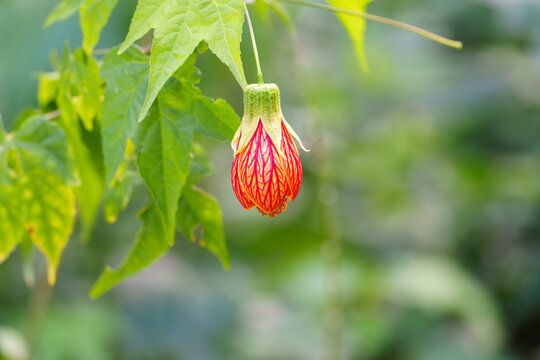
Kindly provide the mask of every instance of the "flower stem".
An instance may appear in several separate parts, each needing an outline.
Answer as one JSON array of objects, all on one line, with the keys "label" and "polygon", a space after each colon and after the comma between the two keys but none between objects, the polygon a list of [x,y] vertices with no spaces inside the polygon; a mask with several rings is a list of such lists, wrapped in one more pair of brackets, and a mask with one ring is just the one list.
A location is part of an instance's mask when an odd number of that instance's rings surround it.
[{"label": "flower stem", "polygon": [[260,64],[258,52],[255,38],[253,28],[246,4],[244,4],[245,13],[247,22],[251,37],[256,64],[257,67],[258,83],[262,85],[264,83],[263,78],[263,76]]},{"label": "flower stem", "polygon": [[442,44],[446,46],[458,49],[461,49],[463,45],[462,42],[449,39],[412,25],[383,17],[362,12],[320,4],[302,0],[276,0],[278,1],[311,7],[323,10],[355,16],[374,21],[386,24],[410,31]]}]

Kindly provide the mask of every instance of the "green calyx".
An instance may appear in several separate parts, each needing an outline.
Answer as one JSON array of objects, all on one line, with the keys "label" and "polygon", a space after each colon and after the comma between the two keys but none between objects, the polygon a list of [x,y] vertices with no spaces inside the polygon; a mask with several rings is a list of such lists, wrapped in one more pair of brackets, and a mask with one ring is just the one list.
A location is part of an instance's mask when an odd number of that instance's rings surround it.
[{"label": "green calyx", "polygon": [[267,119],[274,118],[281,119],[280,94],[278,86],[274,84],[251,84],[246,87],[244,95],[244,118],[263,118]]},{"label": "green calyx", "polygon": [[287,122],[283,116],[280,104],[280,92],[277,84],[250,84],[245,88],[244,97],[244,113],[241,124],[236,133],[231,143],[233,149],[236,155],[244,150],[255,133],[260,121],[271,139],[277,150],[280,155],[284,156],[281,146],[282,138],[282,123],[291,136],[296,139],[303,150],[308,151],[303,145],[297,134]]},{"label": "green calyx", "polygon": [[277,84],[250,84],[245,88],[244,97],[244,113],[241,124],[231,144],[236,154],[242,151],[247,145],[251,139],[261,121],[266,131],[279,152],[281,153],[281,147],[282,133],[281,129],[283,118],[280,105],[280,93]]}]

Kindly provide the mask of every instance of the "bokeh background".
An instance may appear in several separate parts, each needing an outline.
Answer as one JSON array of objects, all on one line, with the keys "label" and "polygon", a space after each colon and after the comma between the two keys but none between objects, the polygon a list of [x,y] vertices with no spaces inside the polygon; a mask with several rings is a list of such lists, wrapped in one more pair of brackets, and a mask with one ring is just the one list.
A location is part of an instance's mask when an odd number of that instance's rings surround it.
[{"label": "bokeh background", "polygon": [[[136,191],[130,205],[113,226],[100,219],[90,243],[82,243],[76,230],[62,258],[56,287],[51,290],[43,283],[43,263],[39,261],[36,287],[27,289],[22,278],[20,253],[16,253],[0,267],[0,359],[19,360],[181,359],[198,360],[344,359],[499,360],[540,359],[540,1],[534,0],[376,0],[368,7],[369,12],[405,21],[464,42],[462,52],[447,48],[410,33],[376,23],[368,23],[365,45],[371,72],[363,75],[345,30],[332,13],[286,5],[297,30],[292,34],[276,15],[264,16],[251,9],[266,81],[280,84],[284,114],[312,151],[303,154],[304,180],[300,195],[284,214],[272,219],[241,209],[230,187],[229,172],[232,156],[229,144],[206,141],[215,165],[215,175],[202,184],[222,205],[232,267],[226,272],[211,254],[178,235],[177,244],[160,261],[96,301],[88,298],[88,291],[106,264],[116,266],[127,252],[140,224],[135,215],[145,202],[145,189]],[[76,17],[45,30],[42,25],[55,0],[0,0],[0,111],[9,126],[23,109],[36,106],[37,72],[50,70],[48,53],[69,41],[74,48],[80,45],[80,32]],[[209,52],[199,58],[204,93],[226,99],[242,114],[242,91],[224,66]],[[121,0],[104,32],[98,48],[109,48],[123,41],[136,1]],[[256,81],[251,46],[244,28],[243,57],[249,80]]]}]

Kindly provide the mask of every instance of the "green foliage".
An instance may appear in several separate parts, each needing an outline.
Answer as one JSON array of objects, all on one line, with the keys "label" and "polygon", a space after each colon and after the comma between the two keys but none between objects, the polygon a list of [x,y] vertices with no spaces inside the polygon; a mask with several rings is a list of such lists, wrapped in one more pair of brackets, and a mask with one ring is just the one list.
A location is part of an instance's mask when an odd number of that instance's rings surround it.
[{"label": "green foliage", "polygon": [[49,15],[45,23],[45,28],[55,23],[60,21],[65,20],[73,15],[87,0],[64,0],[56,6],[53,10]]},{"label": "green foliage", "polygon": [[88,239],[95,221],[100,203],[104,184],[101,155],[95,154],[93,144],[88,141],[87,131],[93,130],[94,135],[99,136],[99,129],[94,129],[94,124],[99,119],[95,119],[101,106],[100,100],[103,93],[97,65],[94,59],[87,55],[81,50],[77,50],[71,54],[68,45],[64,50],[59,70],[59,83],[55,101],[60,112],[60,123],[66,134],[68,142],[73,152],[75,164],[80,180],[80,184],[76,189],[77,200],[80,210],[83,228],[83,238]]},{"label": "green foliage", "polygon": [[91,53],[94,47],[98,44],[100,33],[107,23],[112,12],[118,1],[119,0],[86,0],[80,9],[80,23],[83,35],[83,42],[82,47],[87,53]]},{"label": "green foliage", "polygon": [[17,151],[19,164],[24,172],[29,173],[38,168],[43,167],[49,172],[55,175],[68,185],[73,185],[75,181],[74,173],[75,171],[72,160],[72,156],[69,152],[65,142],[65,135],[54,122],[47,121],[42,117],[32,117],[25,120],[16,128],[11,141],[6,145],[13,146]]},{"label": "green foliage", "polygon": [[0,178],[0,230],[3,235],[2,240],[0,243],[0,264],[4,261],[16,247],[21,240],[22,235],[24,232],[24,225],[23,220],[20,216],[20,205],[18,189],[15,185],[16,181],[15,176],[6,171],[3,171]]},{"label": "green foliage", "polygon": [[124,210],[128,204],[134,187],[140,183],[140,178],[137,172],[132,168],[134,147],[131,142],[129,142],[122,162],[119,168],[109,186],[105,191],[103,208],[106,221],[113,224],[116,220],[120,211]]},{"label": "green foliage", "polygon": [[48,17],[45,23],[45,28],[57,22],[68,18],[78,11],[80,12],[80,23],[83,35],[83,42],[82,47],[86,53],[90,54],[98,42],[101,31],[105,26],[118,0],[64,0],[56,6]]},{"label": "green foliage", "polygon": [[150,111],[138,130],[136,143],[137,151],[137,165],[142,178],[146,185],[161,214],[167,241],[170,245],[174,242],[175,218],[177,207],[177,202],[188,175],[191,161],[189,154],[193,137],[193,125],[183,119],[181,110],[177,106],[176,97],[182,93],[180,84],[174,84],[160,94]]},{"label": "green foliage", "polygon": [[[185,188],[178,207],[177,218],[177,224],[181,232],[192,241],[195,241],[215,254],[222,262],[225,268],[229,268],[229,258],[225,241],[225,236],[223,228],[221,209],[215,198],[208,194],[198,187],[192,185]],[[199,239],[194,232],[199,224],[203,230],[203,234]]]},{"label": "green foliage", "polygon": [[142,227],[132,248],[127,257],[118,269],[106,268],[91,290],[90,297],[97,298],[130,276],[135,274],[161,257],[169,248],[167,229],[165,228],[161,213],[157,205],[151,200],[147,208],[140,213],[139,217],[143,223]]},{"label": "green foliage", "polygon": [[44,254],[48,261],[48,280],[50,284],[55,284],[56,272],[62,252],[68,241],[72,230],[76,211],[73,192],[71,188],[64,185],[55,175],[45,172],[37,171],[32,174],[32,178],[22,179],[19,190],[25,195],[24,203],[28,202],[25,214],[26,218],[27,229],[33,242]]},{"label": "green foliage", "polygon": [[[177,213],[180,196],[187,181],[197,181],[211,173],[211,167],[201,148],[192,142],[194,131],[219,140],[230,139],[239,123],[238,117],[229,105],[219,99],[215,101],[204,96],[195,85],[199,80],[198,72],[194,65],[197,55],[206,48],[200,45],[168,82],[159,94],[143,122],[137,123],[134,116],[140,108],[140,84],[144,82],[148,69],[148,57],[132,47],[118,56],[116,48],[105,57],[102,72],[107,82],[107,88],[105,92],[103,126],[103,146],[105,157],[106,171],[111,177],[123,172],[122,167],[118,168],[126,148],[127,140],[131,139],[135,147],[137,169],[150,195],[150,203],[140,216],[143,226],[131,251],[118,270],[107,269],[93,288],[91,295],[97,297],[128,276],[140,270],[160,257],[174,243],[176,224],[182,222],[183,216]],[[208,240],[200,242],[222,260],[224,266],[229,266],[219,205],[207,194],[201,199],[191,195],[192,201],[212,210],[214,214],[197,213],[200,223],[209,229]],[[119,192],[118,199],[130,192],[126,187],[110,191]],[[135,76],[126,81],[126,72]],[[193,193],[190,186],[187,196]],[[191,216],[191,212],[184,215]]]},{"label": "green foliage", "polygon": [[[266,79],[279,81],[284,97],[284,113],[311,142],[312,153],[302,155],[305,179],[300,194],[284,215],[271,220],[241,209],[230,189],[227,171],[232,157],[227,145],[201,138],[213,112],[196,110],[196,100],[190,101],[200,75],[192,66],[181,66],[161,90],[177,98],[176,111],[194,130],[188,174],[178,201],[174,250],[166,240],[163,215],[138,172],[137,160],[143,148],[136,134],[144,132],[137,120],[148,86],[149,57],[131,45],[122,56],[133,51],[140,57],[110,58],[118,53],[101,50],[91,55],[100,72],[93,78],[101,91],[99,109],[94,116],[82,104],[84,88],[74,76],[78,53],[68,51],[69,68],[53,60],[51,72],[39,74],[38,111],[27,112],[0,135],[0,152],[5,155],[0,178],[0,257],[9,256],[0,269],[0,358],[16,358],[10,328],[28,342],[28,357],[37,360],[92,359],[312,359],[316,357],[356,359],[518,360],[538,357],[540,313],[540,185],[540,110],[539,27],[532,14],[540,12],[540,5],[497,2],[407,1],[378,2],[375,12],[402,18],[423,18],[427,8],[439,27],[467,41],[467,52],[430,51],[431,44],[411,37],[410,42],[397,41],[378,31],[369,34],[373,44],[371,73],[356,80],[359,70],[336,63],[355,61],[354,56],[339,60],[332,55],[347,47],[350,38],[335,36],[343,25],[326,14],[289,6],[300,32],[293,42],[276,21],[260,28],[262,16],[253,18]],[[51,297],[38,272],[34,289],[21,289],[17,267],[23,263],[27,283],[31,284],[32,254],[41,256],[31,239],[25,213],[28,203],[40,210],[43,201],[20,199],[39,188],[51,203],[63,201],[62,186],[77,197],[87,196],[101,201],[108,224],[96,222],[91,244],[79,243],[82,220],[60,261],[58,284]],[[44,59],[33,45],[58,40],[66,34],[32,29],[44,4],[28,7],[27,2],[10,1],[0,4],[0,31],[6,41],[0,61],[0,102],[9,124],[13,123],[13,108],[30,103],[29,69],[41,68]],[[200,57],[206,86],[216,94],[230,90],[232,76],[211,56]],[[90,302],[79,295],[86,285],[96,280],[105,262],[119,269],[105,271],[91,294],[97,297],[140,270],[146,271],[107,299]],[[197,246],[222,243],[221,213],[233,262],[230,271],[223,274],[213,256]],[[89,170],[107,180],[103,194],[77,190],[83,181],[82,168],[74,163],[76,158],[90,160]],[[209,127],[207,136],[225,138],[231,126],[225,120]],[[119,2],[118,19],[127,19],[136,2]],[[66,153],[57,152],[53,134],[68,142]],[[249,7],[273,16],[272,9],[258,0]],[[109,40],[123,36],[117,26],[110,28]],[[226,94],[235,105],[241,102],[240,92]],[[48,173],[55,172],[59,186],[49,186]],[[220,198],[221,210],[201,188]],[[139,104],[122,105],[134,92]],[[514,17],[500,25],[509,12],[530,15]],[[138,218],[134,215],[146,200],[149,206]],[[105,150],[105,136],[119,143]],[[160,266],[146,268],[167,252]],[[205,180],[214,171],[209,155],[214,159],[217,175]],[[64,33],[77,33],[70,21]],[[46,171],[27,172],[38,166],[52,170]],[[118,158],[105,165],[113,150]],[[127,117],[133,127],[124,134]],[[28,155],[22,165],[20,149]]]},{"label": "green foliage", "polygon": [[[227,269],[229,262],[220,208],[216,200],[194,184],[212,173],[213,167],[205,151],[194,139],[199,136],[221,141],[230,141],[241,121],[235,112],[224,100],[205,97],[199,88],[200,74],[195,65],[198,55],[209,48],[229,69],[242,88],[246,86],[240,53],[245,4],[243,0],[139,0],[123,45],[111,49],[100,62],[92,53],[118,0],[62,0],[46,19],[45,27],[78,13],[83,36],[81,48],[73,51],[66,45],[61,57],[53,61],[53,72],[39,74],[38,99],[41,117],[22,116],[12,134],[2,134],[3,167],[0,173],[0,220],[7,240],[0,242],[0,260],[8,256],[27,232],[49,261],[49,281],[53,281],[62,251],[72,230],[76,203],[80,212],[82,238],[89,240],[101,204],[107,221],[113,223],[127,206],[135,186],[142,183],[148,191],[148,205],[141,213],[142,226],[131,251],[117,270],[106,269],[92,291],[92,296],[99,296],[125,278],[155,261],[175,242],[176,230],[214,253]],[[363,46],[365,21],[357,17],[338,15],[352,38],[362,67],[367,70]],[[274,0],[257,0],[255,5],[264,19],[272,9],[293,32],[292,22],[283,7]],[[363,12],[369,1],[328,0],[332,5]],[[153,30],[153,39],[149,56],[132,44]],[[25,214],[20,222],[18,213]]]},{"label": "green foliage", "polygon": [[[183,216],[177,212],[179,204],[186,210],[185,216],[194,219],[194,226],[200,223],[206,231],[199,243],[217,255],[228,268],[228,258],[219,206],[211,196],[194,186],[195,182],[212,173],[213,167],[201,146],[193,142],[195,132],[215,140],[230,140],[241,120],[225,101],[206,98],[197,86],[201,75],[194,65],[198,55],[209,47],[231,70],[236,79],[244,87],[246,83],[240,58],[240,43],[243,20],[243,1],[206,0],[202,2],[160,2],[140,0],[127,37],[121,48],[113,48],[100,63],[91,54],[118,0],[63,0],[49,15],[46,26],[69,17],[78,11],[83,35],[82,48],[72,51],[67,44],[60,59],[53,61],[54,71],[39,74],[38,103],[44,116],[18,120],[13,134],[1,133],[3,164],[0,180],[0,218],[5,239],[0,242],[0,260],[5,259],[28,233],[49,260],[49,281],[54,282],[56,267],[73,227],[76,201],[80,212],[83,239],[89,239],[101,203],[107,221],[113,223],[129,202],[134,187],[142,182],[149,192],[149,204],[140,216],[143,223],[132,250],[118,270],[106,270],[92,291],[92,296],[98,296],[126,277],[149,265],[174,244],[177,222],[184,224]],[[130,45],[153,28],[156,32],[151,57]],[[201,22],[186,14],[187,8],[205,20]],[[185,235],[194,241],[193,229],[188,229]],[[185,199],[180,195],[189,181]]]},{"label": "green foliage", "polygon": [[0,137],[2,141],[0,149],[1,170],[0,189],[0,217],[2,221],[3,238],[0,247],[0,260],[4,260],[23,239],[25,232],[29,235],[32,241],[44,254],[48,261],[48,280],[51,285],[55,282],[56,272],[62,251],[68,240],[72,230],[75,214],[75,207],[73,190],[74,176],[73,160],[68,148],[64,132],[54,123],[40,116],[34,116],[20,121],[14,132],[6,134],[4,129],[0,128]]},{"label": "green foliage", "polygon": [[148,80],[147,76],[149,67],[147,57],[135,47],[131,47],[119,56],[114,49],[105,57],[101,70],[101,74],[107,85],[105,92],[102,127],[103,149],[107,184],[111,181],[124,156],[127,139],[132,137],[136,129],[138,116],[143,102]]},{"label": "green foliage", "polygon": [[102,88],[102,81],[99,75],[99,69],[95,60],[80,49],[74,51],[72,57],[66,54],[65,61],[61,70],[61,75],[66,82],[61,84],[63,91],[70,93],[75,111],[80,119],[86,130],[93,131],[93,122],[96,117],[100,117],[102,104],[101,97],[103,93]]},{"label": "green foliage", "polygon": [[124,51],[138,39],[154,28],[154,37],[151,52],[149,81],[148,90],[138,120],[142,122],[164,84],[186,60],[201,41],[206,41],[209,47],[229,68],[240,85],[245,88],[246,82],[240,56],[240,47],[243,19],[243,0],[186,0],[182,1],[170,0],[140,0],[131,23],[129,32],[119,52]]}]

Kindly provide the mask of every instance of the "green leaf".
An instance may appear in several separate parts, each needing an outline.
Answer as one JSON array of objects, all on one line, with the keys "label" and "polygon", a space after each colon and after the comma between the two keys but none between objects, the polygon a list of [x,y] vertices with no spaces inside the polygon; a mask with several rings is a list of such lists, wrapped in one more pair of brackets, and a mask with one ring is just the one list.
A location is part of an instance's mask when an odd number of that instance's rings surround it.
[{"label": "green leaf", "polygon": [[240,54],[240,46],[243,18],[244,0],[140,0],[133,18],[128,35],[120,50],[124,51],[136,40],[152,29],[155,29],[150,61],[150,70],[148,90],[138,121],[143,120],[159,92],[166,82],[185,61],[201,41],[206,41],[209,47],[229,68],[243,89],[247,84],[242,66]]},{"label": "green leaf", "polygon": [[169,249],[170,245],[167,239],[167,231],[163,224],[161,213],[157,205],[152,202],[139,216],[143,223],[142,228],[130,252],[118,269],[114,270],[109,267],[106,268],[91,290],[90,295],[93,298],[98,298],[113,287],[127,278],[135,274],[158,259]]},{"label": "green leaf", "polygon": [[86,53],[90,54],[98,43],[100,34],[102,30],[106,25],[111,14],[118,1],[119,0],[88,0],[80,9],[80,22],[83,35],[83,42],[82,46]]},{"label": "green leaf", "polygon": [[170,11],[173,1],[167,0],[159,1],[161,0],[145,0],[147,1],[140,0],[138,3],[130,25],[129,31],[124,41],[119,50],[119,53],[122,53],[138,40],[146,34],[152,29],[157,29],[166,14]]},{"label": "green leaf", "polygon": [[34,244],[40,249],[47,259],[48,265],[48,281],[50,285],[54,285],[56,278],[56,272],[62,252],[68,241],[72,230],[75,216],[75,198],[71,188],[64,185],[59,178],[50,173],[36,169],[22,179],[21,189],[25,189],[23,193],[23,201],[26,205],[26,219],[25,226]]},{"label": "green leaf", "polygon": [[55,23],[66,19],[72,16],[87,0],[64,0],[59,4],[57,5],[49,15],[45,23],[45,28]]},{"label": "green leaf", "polygon": [[[48,275],[49,283],[54,284],[56,271],[62,251],[69,238],[73,225],[75,214],[73,190],[67,185],[73,183],[73,160],[68,150],[65,135],[57,124],[46,120],[40,116],[34,116],[21,120],[13,134],[6,134],[1,130],[0,158],[2,162],[2,170],[0,182],[0,230],[2,237],[0,244],[0,258],[4,259],[20,241],[26,231],[30,236],[34,244],[40,248],[48,260]],[[13,167],[8,169],[9,163]]]},{"label": "green leaf", "polygon": [[164,226],[167,230],[167,240],[171,245],[174,241],[175,217],[177,204],[182,188],[186,182],[189,172],[191,159],[189,155],[193,136],[193,127],[191,122],[183,121],[184,117],[181,111],[177,110],[178,95],[182,86],[176,81],[162,91],[145,119],[139,126],[136,143],[137,149],[137,163],[139,171],[152,197],[163,216]]},{"label": "green leaf", "polygon": [[58,72],[51,72],[47,73],[39,73],[38,84],[38,91],[37,95],[38,99],[38,103],[41,109],[45,110],[48,105],[56,99],[58,91],[59,76]]},{"label": "green leaf", "polygon": [[7,171],[0,175],[0,234],[3,234],[0,238],[0,264],[5,260],[16,247],[22,238],[24,231],[23,217],[21,213],[21,195],[16,186],[16,179],[14,175],[10,175]]},{"label": "green leaf", "polygon": [[197,125],[196,130],[204,136],[218,140],[231,140],[240,124],[240,119],[230,105],[225,101],[221,99],[213,100],[202,95],[200,89],[194,86],[190,86],[189,90],[194,99],[190,113],[194,118]]},{"label": "green leaf", "polygon": [[[185,188],[182,197],[179,202],[177,217],[177,223],[180,231],[191,240],[198,242],[201,246],[206,248],[217,256],[221,261],[225,268],[229,268],[229,259],[223,227],[221,210],[215,198],[205,192],[196,186],[192,185]],[[199,223],[203,229],[203,236],[198,240],[194,232]]]},{"label": "green leaf", "polygon": [[99,39],[100,33],[107,23],[113,10],[119,0],[63,0],[60,4],[55,7],[48,17],[45,23],[45,28],[56,22],[64,20],[72,16],[78,9],[80,12],[80,23],[83,36],[83,42],[82,47],[86,53],[91,54]]},{"label": "green leaf", "polygon": [[24,120],[13,135],[13,145],[16,150],[23,169],[26,173],[30,173],[36,169],[41,169],[54,174],[60,178],[65,185],[73,185],[75,182],[75,169],[73,163],[73,156],[68,150],[65,134],[56,123],[47,120],[41,116],[35,116]]},{"label": "green leaf", "polygon": [[134,154],[135,148],[132,142],[129,140],[124,157],[109,187],[106,189],[104,197],[104,213],[106,221],[113,224],[117,219],[119,212],[123,210],[127,207],[130,198],[134,187],[140,182],[140,178],[136,172],[130,169],[134,162]]},{"label": "green leaf", "polygon": [[197,143],[193,143],[193,145],[191,153],[192,159],[189,176],[187,182],[191,184],[195,183],[206,177],[211,176],[214,172],[214,168],[212,163],[209,157],[202,146]]},{"label": "green leaf", "polygon": [[133,172],[128,171],[121,177],[117,177],[110,187],[105,191],[104,198],[104,212],[106,221],[113,224],[117,219],[119,212],[123,210],[127,207],[132,192],[139,179],[139,177]]},{"label": "green leaf", "polygon": [[80,210],[80,213],[83,227],[82,232],[83,239],[88,240],[90,237],[92,229],[96,219],[98,209],[101,202],[101,198],[104,188],[104,180],[99,169],[98,170],[95,157],[100,155],[93,154],[86,146],[81,138],[80,133],[71,129],[68,134],[68,141],[73,151],[75,161],[75,165],[79,176],[80,182],[79,186],[75,188],[75,192]]},{"label": "green leaf", "polygon": [[117,55],[117,49],[113,49],[105,58],[100,72],[107,85],[104,97],[102,127],[103,149],[107,184],[111,181],[124,155],[127,139],[132,137],[137,127],[137,118],[143,103],[148,81],[147,77],[149,66],[147,57],[135,47],[131,47],[121,55]]},{"label": "green leaf", "polygon": [[[345,27],[353,42],[360,65],[363,71],[367,72],[369,68],[366,59],[364,47],[364,37],[366,25],[365,19],[359,17],[355,17],[344,14],[336,14]],[[367,6],[372,0],[326,0],[333,6],[361,12],[365,12]]]},{"label": "green leaf", "polygon": [[[80,184],[75,190],[80,211],[83,227],[83,239],[89,239],[96,217],[101,200],[101,196],[103,192],[103,183],[102,172],[100,166],[100,153],[91,151],[83,141],[80,124],[78,119],[76,107],[73,101],[71,90],[80,86],[84,86],[85,82],[79,80],[85,77],[80,74],[75,76],[71,70],[75,68],[74,72],[77,73],[74,57],[71,56],[68,45],[64,50],[60,72],[60,78],[58,96],[56,102],[61,112],[60,123],[65,132],[69,144],[73,152],[77,172],[79,176]],[[85,56],[83,52],[79,52]],[[98,79],[100,78],[94,74]]]},{"label": "green leaf", "polygon": [[[120,55],[110,53],[104,60],[102,75],[107,83],[103,119],[103,132],[105,160],[108,177],[112,177],[111,187],[107,192],[106,207],[110,206],[110,212],[106,211],[106,216],[114,218],[121,206],[125,205],[125,195],[129,190],[121,184],[125,167],[126,141],[130,138],[136,147],[136,160],[138,171],[150,193],[151,205],[142,213],[143,227],[132,250],[118,270],[106,269],[90,294],[95,298],[148,265],[164,253],[174,242],[178,206],[184,204],[179,198],[187,182],[191,183],[211,174],[213,167],[201,146],[193,143],[193,133],[195,129],[207,136],[222,139],[230,139],[239,122],[239,118],[223,100],[214,101],[203,96],[193,84],[199,82],[200,76],[194,65],[198,54],[205,48],[199,45],[159,93],[143,122],[137,124],[135,117],[141,105],[140,88],[147,80],[148,58],[137,49],[131,48]],[[210,228],[204,243],[228,266],[228,260],[221,223],[221,213],[217,207],[218,220],[192,210],[187,214],[192,214],[195,225],[202,223]],[[197,201],[215,211],[211,198],[199,200],[195,194],[192,201]],[[182,222],[190,219],[180,217]]]},{"label": "green leaf", "polygon": [[99,74],[99,68],[93,58],[85,53],[81,48],[73,52],[73,58],[71,62],[71,66],[65,70],[71,71],[73,76],[71,80],[72,98],[76,112],[86,129],[90,131],[93,129],[93,121],[96,116],[101,113],[101,101],[102,91],[101,87],[102,81]]}]

